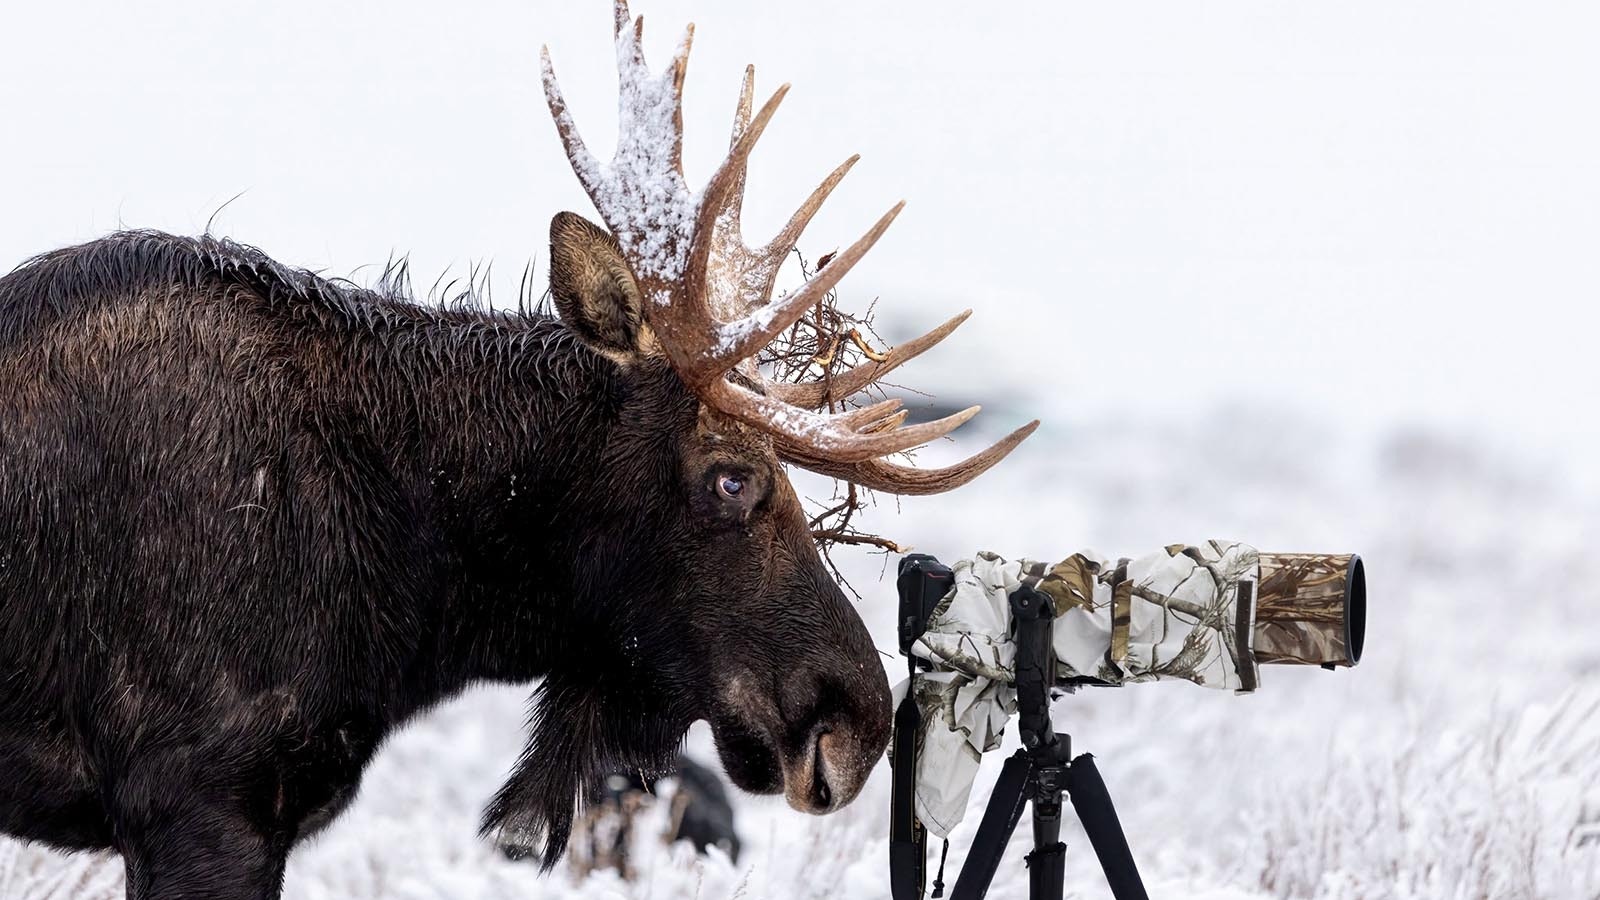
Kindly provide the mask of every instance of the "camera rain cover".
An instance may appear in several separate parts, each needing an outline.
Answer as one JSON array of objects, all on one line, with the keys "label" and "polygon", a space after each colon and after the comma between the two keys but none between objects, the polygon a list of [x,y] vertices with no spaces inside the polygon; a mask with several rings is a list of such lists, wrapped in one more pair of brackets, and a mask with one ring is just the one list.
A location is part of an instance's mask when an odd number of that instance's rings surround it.
[{"label": "camera rain cover", "polygon": [[916,814],[932,833],[946,837],[963,815],[982,754],[999,746],[1003,730],[1016,707],[1009,594],[1023,584],[1050,595],[1055,607],[1052,636],[1059,686],[1119,685],[1172,679],[1241,693],[1257,689],[1259,663],[1353,666],[1359,660],[1365,613],[1364,573],[1358,556],[1320,554],[1266,554],[1239,542],[1210,541],[1194,546],[1177,544],[1136,559],[1111,559],[1090,551],[1077,552],[1052,565],[1030,560],[1009,561],[987,551],[951,564],[955,585],[937,605],[910,652],[934,665],[933,669],[895,687],[896,704],[910,688],[923,717],[917,747]]}]

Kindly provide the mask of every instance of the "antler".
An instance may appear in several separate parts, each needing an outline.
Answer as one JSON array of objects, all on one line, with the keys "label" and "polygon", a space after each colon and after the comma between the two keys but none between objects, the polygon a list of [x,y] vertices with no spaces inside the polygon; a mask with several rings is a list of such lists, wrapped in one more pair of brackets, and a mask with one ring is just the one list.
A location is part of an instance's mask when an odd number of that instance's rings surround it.
[{"label": "antler", "polygon": [[[940,470],[917,470],[882,462],[880,458],[919,446],[953,431],[980,410],[975,406],[933,422],[907,426],[896,399],[837,414],[816,412],[829,401],[849,396],[949,335],[968,313],[890,352],[885,358],[843,373],[824,386],[775,385],[761,377],[754,362],[760,350],[814,307],[878,240],[904,205],[898,204],[802,287],[774,300],[772,294],[779,268],[812,217],[858,157],[849,158],[822,181],[773,240],[755,250],[744,244],[739,225],[749,155],[789,88],[784,84],[752,115],[754,67],[746,70],[728,153],[700,194],[689,190],[682,171],[682,88],[694,26],[688,26],[666,71],[652,77],[643,59],[642,18],[631,20],[626,0],[616,0],[614,28],[619,79],[619,138],[612,161],[603,165],[589,152],[569,114],[546,49],[542,53],[544,85],[549,106],[573,169],[619,244],[645,299],[644,314],[669,362],[704,404],[772,436],[781,457],[802,466],[897,493],[930,493],[959,487],[999,461],[1037,426],[1036,421],[961,464]],[[742,376],[737,382],[727,376],[737,368]]]},{"label": "antler", "polygon": [[807,458],[783,448],[779,449],[787,461],[816,472],[849,481],[866,488],[902,495],[925,495],[941,493],[960,487],[974,479],[1006,457],[1012,450],[1037,429],[1039,422],[1035,420],[1013,432],[996,444],[956,465],[937,469],[920,469],[898,465],[881,460],[872,460],[851,464],[840,464],[827,460]]}]

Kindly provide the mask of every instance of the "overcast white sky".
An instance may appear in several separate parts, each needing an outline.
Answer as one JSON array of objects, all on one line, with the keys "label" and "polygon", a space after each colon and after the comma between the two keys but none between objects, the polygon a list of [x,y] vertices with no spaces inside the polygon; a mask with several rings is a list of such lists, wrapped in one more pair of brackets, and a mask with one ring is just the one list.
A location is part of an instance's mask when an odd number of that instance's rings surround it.
[{"label": "overcast white sky", "polygon": [[[1321,421],[1445,423],[1545,451],[1595,436],[1597,285],[1600,274],[1600,16],[1590,4],[1422,2],[901,3],[639,0],[653,62],[661,61],[685,21],[698,23],[687,98],[689,177],[698,184],[721,152],[743,63],[757,62],[760,89],[796,85],[754,159],[746,233],[764,237],[829,168],[856,150],[865,157],[801,244],[814,255],[854,238],[897,198],[909,209],[845,285],[846,299],[881,296],[880,321],[896,335],[970,305],[979,313],[940,358],[957,393],[978,373],[1032,393],[1027,405],[1062,420],[1120,404],[1141,414],[1235,400],[1300,407]],[[608,0],[425,3],[66,2],[11,4],[0,35],[0,270],[35,253],[126,226],[197,232],[230,196],[215,228],[289,262],[343,274],[409,251],[421,287],[446,266],[493,260],[506,297],[529,256],[542,260],[548,219],[561,208],[593,212],[566,165],[538,89],[537,48],[547,42],[590,145],[606,152],[615,130]]]}]

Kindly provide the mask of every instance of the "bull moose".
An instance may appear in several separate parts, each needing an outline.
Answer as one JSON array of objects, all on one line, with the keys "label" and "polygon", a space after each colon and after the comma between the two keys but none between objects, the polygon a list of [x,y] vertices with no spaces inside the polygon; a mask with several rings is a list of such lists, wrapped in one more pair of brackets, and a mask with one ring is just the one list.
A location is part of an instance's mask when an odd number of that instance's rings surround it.
[{"label": "bull moose", "polygon": [[279,897],[288,850],[348,804],[374,751],[397,725],[477,682],[537,680],[527,746],[484,815],[484,832],[535,842],[547,867],[562,854],[575,810],[610,771],[662,771],[692,722],[709,719],[729,778],[747,792],[782,793],[795,809],[825,814],[852,800],[887,742],[891,715],[885,674],[865,627],[819,557],[785,463],[899,494],[938,493],[968,482],[1011,452],[1036,422],[955,467],[924,471],[884,458],[951,432],[977,410],[909,426],[896,401],[836,406],[950,333],[964,316],[823,383],[777,384],[754,363],[761,349],[817,304],[883,233],[899,206],[801,288],[773,298],[774,277],[802,229],[854,160],[833,171],[770,244],[752,250],[738,233],[747,158],[785,91],[753,113],[747,69],[730,150],[701,192],[690,191],[681,172],[681,93],[692,25],[664,73],[645,68],[638,22],[616,2],[621,128],[614,160],[600,164],[581,141],[544,54],[545,94],[573,167],[608,228],[562,212],[551,223],[550,290],[557,315],[421,305],[400,292],[325,280],[227,240],[133,231],[34,257],[0,281],[0,831],[66,849],[113,848],[124,858],[129,898]]}]

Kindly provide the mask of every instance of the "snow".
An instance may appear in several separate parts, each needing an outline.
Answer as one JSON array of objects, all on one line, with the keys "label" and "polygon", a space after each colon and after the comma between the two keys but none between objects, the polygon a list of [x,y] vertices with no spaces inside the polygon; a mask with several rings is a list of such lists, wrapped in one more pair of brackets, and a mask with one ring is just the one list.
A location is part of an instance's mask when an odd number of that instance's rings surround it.
[{"label": "snow", "polygon": [[[1420,431],[1341,437],[1324,424],[1271,410],[1229,408],[1178,420],[1074,421],[1057,409],[1037,436],[975,485],[946,496],[884,503],[868,514],[870,524],[927,552],[953,557],[981,549],[1046,558],[1082,545],[1132,555],[1175,541],[1230,535],[1269,549],[1361,552],[1369,569],[1370,617],[1366,657],[1353,671],[1264,667],[1260,692],[1243,698],[1176,683],[1082,692],[1057,702],[1056,722],[1099,761],[1153,895],[1242,900],[1276,897],[1358,900],[1489,897],[1594,898],[1600,890],[1600,656],[1592,625],[1600,563],[1587,542],[1600,533],[1600,496],[1573,490],[1563,465],[1519,451],[1487,450],[1473,437]],[[479,812],[522,746],[525,688],[474,691],[404,730],[380,752],[351,811],[291,857],[286,896],[301,898],[886,898],[887,767],[881,765],[855,804],[829,818],[803,816],[768,798],[738,798],[745,853],[738,865],[659,844],[667,812],[655,807],[637,825],[638,878],[629,884],[608,873],[577,881],[565,867],[542,879],[532,865],[504,860],[475,837]],[[9,841],[0,845],[0,896],[33,900],[120,897],[120,864],[112,857],[62,855]],[[859,606],[880,647],[893,648],[893,573],[879,556],[839,553],[863,599]],[[1108,897],[1085,840],[1070,817],[1066,827],[1069,897]],[[953,878],[1008,745],[985,759],[967,818],[953,838],[947,882]],[[1026,897],[1024,822],[990,896],[1002,900]],[[945,443],[923,452],[919,464],[935,465],[972,447]],[[713,760],[706,734],[691,733],[690,753]],[[801,475],[801,490],[816,495],[823,483]]]},{"label": "snow", "polygon": [[[743,344],[753,335],[768,327],[772,322],[775,316],[782,308],[776,304],[756,306],[746,316],[726,324],[720,328],[717,342],[712,349],[716,355],[725,355],[732,352]],[[747,291],[740,299],[746,303],[756,292]]]},{"label": "snow", "polygon": [[[618,143],[610,165],[601,165],[578,139],[575,123],[563,100],[547,47],[541,54],[542,76],[547,96],[562,107],[556,116],[561,133],[572,136],[571,160],[574,170],[627,255],[637,277],[668,283],[678,280],[685,271],[701,197],[689,189],[679,168],[678,101],[671,65],[652,77],[630,27],[616,34],[615,48],[618,72]],[[673,58],[686,56],[692,39],[692,26],[680,38]],[[670,295],[659,291],[653,299],[660,304],[670,304]]]}]

